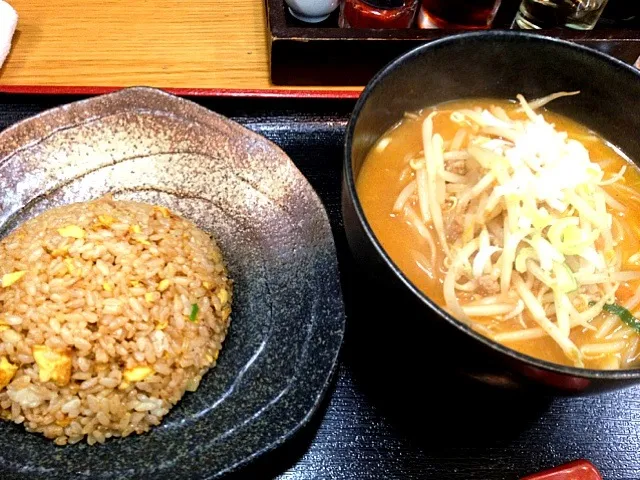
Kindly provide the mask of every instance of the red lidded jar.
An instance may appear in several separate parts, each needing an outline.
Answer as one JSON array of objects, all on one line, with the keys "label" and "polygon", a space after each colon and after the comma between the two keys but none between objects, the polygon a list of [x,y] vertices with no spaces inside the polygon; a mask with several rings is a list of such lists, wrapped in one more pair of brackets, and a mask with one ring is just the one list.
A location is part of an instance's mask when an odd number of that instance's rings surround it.
[{"label": "red lidded jar", "polygon": [[342,6],[340,20],[340,27],[384,29],[387,28],[408,28],[412,25],[416,10],[418,0],[345,0]]},{"label": "red lidded jar", "polygon": [[449,28],[472,29],[487,29],[491,27],[502,0],[422,0],[422,4],[417,25],[421,28]]}]

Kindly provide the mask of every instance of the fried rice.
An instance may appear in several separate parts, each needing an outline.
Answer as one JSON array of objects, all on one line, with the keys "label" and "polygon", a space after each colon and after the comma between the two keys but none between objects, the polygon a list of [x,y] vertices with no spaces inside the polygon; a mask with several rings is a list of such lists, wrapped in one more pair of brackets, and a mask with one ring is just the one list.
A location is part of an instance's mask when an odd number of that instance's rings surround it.
[{"label": "fried rice", "polygon": [[103,443],[107,438],[145,432],[161,422],[162,417],[178,402],[186,391],[195,391],[206,371],[215,365],[229,324],[232,288],[219,248],[205,232],[163,207],[107,198],[52,209],[24,223],[0,242],[0,418],[24,425],[28,431],[39,432],[59,445],[76,443],[85,438],[89,444]]}]

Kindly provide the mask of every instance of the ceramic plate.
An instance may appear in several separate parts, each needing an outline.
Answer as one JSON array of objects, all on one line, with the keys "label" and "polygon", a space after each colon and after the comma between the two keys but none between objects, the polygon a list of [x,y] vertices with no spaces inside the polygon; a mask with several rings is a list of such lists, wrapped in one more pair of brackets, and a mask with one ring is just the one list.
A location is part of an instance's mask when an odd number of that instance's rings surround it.
[{"label": "ceramic plate", "polygon": [[0,232],[3,236],[23,221],[53,206],[93,199],[111,191],[115,197],[164,204],[217,237],[235,284],[231,327],[216,368],[207,373],[196,393],[188,393],[159,426],[144,435],[108,440],[106,444],[90,447],[85,443],[60,448],[40,435],[26,433],[22,426],[0,421],[0,477],[59,479],[174,478],[209,478],[218,476],[281,443],[306,422],[317,407],[329,383],[344,332],[344,315],[334,245],[326,212],[312,188],[284,152],[270,142],[235,123],[190,102],[151,89],[133,88],[61,107],[23,121],[0,134]]}]

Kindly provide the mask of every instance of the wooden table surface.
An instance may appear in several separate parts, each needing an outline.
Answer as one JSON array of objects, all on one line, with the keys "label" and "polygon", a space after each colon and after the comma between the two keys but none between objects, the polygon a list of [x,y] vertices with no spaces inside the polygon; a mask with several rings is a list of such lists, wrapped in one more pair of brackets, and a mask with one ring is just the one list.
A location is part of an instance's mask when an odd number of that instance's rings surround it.
[{"label": "wooden table surface", "polygon": [[[275,87],[270,81],[265,5],[263,0],[87,0],[8,0],[18,13],[20,18],[11,53],[0,73],[0,90],[9,90],[16,86],[35,86],[40,87],[63,86],[112,87],[139,85],[155,86],[160,88],[197,89],[290,90],[298,87]],[[358,92],[359,88],[333,88]]]}]

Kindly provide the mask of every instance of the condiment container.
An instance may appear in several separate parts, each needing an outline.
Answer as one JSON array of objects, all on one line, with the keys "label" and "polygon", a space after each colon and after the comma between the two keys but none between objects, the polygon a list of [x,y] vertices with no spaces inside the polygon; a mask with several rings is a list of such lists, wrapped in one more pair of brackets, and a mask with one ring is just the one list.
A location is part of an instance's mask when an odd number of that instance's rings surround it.
[{"label": "condiment container", "polygon": [[420,28],[483,29],[487,29],[491,27],[502,0],[422,0],[421,5],[418,22]]},{"label": "condiment container", "polygon": [[295,18],[308,23],[317,23],[327,19],[332,12],[337,8],[340,3],[340,0],[285,0],[290,12]]},{"label": "condiment container", "polygon": [[418,0],[344,0],[341,11],[340,22],[340,26],[346,28],[370,28],[374,29],[395,28],[408,28],[413,24]]}]

